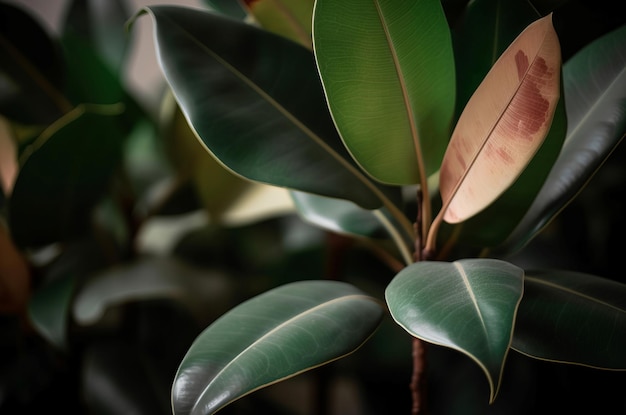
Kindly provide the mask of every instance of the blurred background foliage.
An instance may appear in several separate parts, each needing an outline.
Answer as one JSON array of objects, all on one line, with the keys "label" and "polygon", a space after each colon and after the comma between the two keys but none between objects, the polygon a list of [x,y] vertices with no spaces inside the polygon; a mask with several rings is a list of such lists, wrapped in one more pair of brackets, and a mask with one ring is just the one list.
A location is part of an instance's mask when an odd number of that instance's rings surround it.
[{"label": "blurred background foliage", "polygon": [[[329,278],[350,282],[380,299],[394,271],[363,241],[324,231],[304,222],[295,212],[286,191],[247,182],[222,169],[197,142],[168,91],[158,78],[142,91],[129,74],[129,62],[142,55],[133,33],[126,31],[125,22],[144,4],[139,2],[74,0],[57,3],[58,27],[52,29],[45,20],[47,2],[24,1],[0,2],[0,190],[0,413],[23,414],[58,411],[89,414],[171,414],[170,387],[179,363],[198,333],[226,310],[255,295],[294,280]],[[537,361],[512,352],[508,359],[499,399],[491,407],[483,400],[487,387],[477,366],[454,351],[432,346],[429,353],[428,386],[432,414],[626,413],[626,374]],[[354,355],[252,394],[223,410],[224,414],[369,414],[408,413],[410,406],[411,341],[405,331],[386,318],[379,332]],[[526,268],[563,268],[599,275],[626,283],[622,265],[626,224],[626,149],[620,146],[577,199],[532,243],[508,260]],[[532,2],[544,14],[555,9],[554,21],[562,43],[564,60],[594,39],[625,22],[615,1],[548,0]],[[463,0],[443,1],[451,26],[468,1]],[[194,6],[209,8],[232,7],[233,2],[208,1]],[[154,70],[155,62],[147,59],[134,76]],[[16,94],[7,79],[17,80],[21,94]],[[221,9],[240,14],[242,9]]]}]

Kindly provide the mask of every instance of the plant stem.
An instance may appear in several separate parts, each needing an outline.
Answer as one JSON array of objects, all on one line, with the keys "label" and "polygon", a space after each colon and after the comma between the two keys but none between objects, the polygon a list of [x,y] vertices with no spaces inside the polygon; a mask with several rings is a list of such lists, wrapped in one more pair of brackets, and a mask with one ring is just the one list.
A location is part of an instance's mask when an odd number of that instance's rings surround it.
[{"label": "plant stem", "polygon": [[412,406],[411,415],[422,415],[426,414],[425,389],[426,384],[424,380],[424,374],[426,366],[426,344],[420,339],[414,337],[412,346],[413,366],[413,371],[410,384],[412,399]]}]

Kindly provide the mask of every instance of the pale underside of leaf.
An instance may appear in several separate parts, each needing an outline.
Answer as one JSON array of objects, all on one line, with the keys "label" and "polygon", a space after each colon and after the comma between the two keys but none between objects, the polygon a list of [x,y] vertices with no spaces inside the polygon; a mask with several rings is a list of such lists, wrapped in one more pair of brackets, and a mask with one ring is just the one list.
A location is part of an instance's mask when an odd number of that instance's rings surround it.
[{"label": "pale underside of leaf", "polygon": [[440,189],[444,205],[442,211],[444,220],[449,223],[457,223],[467,219],[485,208],[509,187],[521,173],[533,157],[548,133],[560,94],[560,46],[551,21],[551,16],[547,16],[530,25],[511,45],[502,55],[468,102],[455,129],[442,164],[440,182]]}]

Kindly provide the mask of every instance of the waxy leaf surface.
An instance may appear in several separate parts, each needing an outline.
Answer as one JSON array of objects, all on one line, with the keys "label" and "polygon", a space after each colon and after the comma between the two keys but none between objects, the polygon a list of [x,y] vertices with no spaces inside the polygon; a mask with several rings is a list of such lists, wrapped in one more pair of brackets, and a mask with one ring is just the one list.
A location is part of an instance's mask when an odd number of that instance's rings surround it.
[{"label": "waxy leaf surface", "polygon": [[229,169],[251,180],[327,196],[348,199],[368,209],[382,206],[380,190],[354,164],[337,134],[327,109],[312,53],[307,49],[279,36],[219,15],[188,8],[165,6],[156,6],[144,9],[154,18],[155,41],[162,70],[187,120],[209,151]]},{"label": "waxy leaf surface", "polygon": [[528,271],[525,280],[525,290],[523,300],[519,307],[512,347],[520,352],[536,358],[608,369],[626,370],[626,285],[607,279],[581,273],[562,271]]},{"label": "waxy leaf surface", "polygon": [[470,99],[456,126],[441,166],[440,189],[443,202],[443,219],[449,223],[458,223],[474,215],[491,203],[507,189],[524,170],[543,142],[550,128],[560,92],[560,47],[557,35],[552,25],[551,15],[535,22],[522,32],[501,56]]},{"label": "waxy leaf surface", "polygon": [[173,384],[172,397],[174,414],[212,414],[237,399],[260,388],[342,357],[354,351],[376,330],[383,315],[383,306],[375,299],[366,295],[349,284],[335,281],[302,281],[279,287],[251,299],[234,308],[210,325],[195,341],[181,363]]},{"label": "waxy leaf surface", "polygon": [[439,0],[402,0],[398,1],[380,0],[317,0],[314,11],[313,38],[316,58],[331,112],[342,138],[353,157],[370,175],[383,183],[406,184],[418,183],[438,170],[449,138],[450,126],[454,110],[455,78],[451,35]]},{"label": "waxy leaf surface", "polygon": [[525,0],[475,0],[468,3],[464,13],[452,32],[454,44],[457,84],[457,114],[460,115],[467,102],[493,65],[504,51],[527,26],[539,17],[531,4]]},{"label": "waxy leaf surface", "polygon": [[389,309],[395,321],[412,335],[426,341],[460,351],[476,362],[485,373],[490,387],[490,401],[494,400],[498,390],[504,362],[510,346],[517,307],[522,297],[524,270],[504,261],[489,259],[465,259],[450,263],[425,261],[414,263],[397,274],[386,289],[385,295]]},{"label": "waxy leaf surface", "polygon": [[507,249],[516,250],[522,247],[546,226],[582,189],[626,135],[626,25],[589,44],[563,66],[564,95],[568,119],[568,128],[566,140],[562,152],[553,167],[543,187],[527,213],[506,243]]}]

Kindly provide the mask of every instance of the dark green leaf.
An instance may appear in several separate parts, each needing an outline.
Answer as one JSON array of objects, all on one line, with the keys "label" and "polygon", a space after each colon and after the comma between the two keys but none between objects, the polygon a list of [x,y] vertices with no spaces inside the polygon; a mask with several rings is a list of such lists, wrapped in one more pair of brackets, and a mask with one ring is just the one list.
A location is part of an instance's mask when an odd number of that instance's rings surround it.
[{"label": "dark green leaf", "polygon": [[324,197],[296,191],[291,191],[290,193],[299,214],[307,221],[315,225],[330,231],[335,232],[352,235],[379,238],[384,238],[388,236],[382,224],[380,215],[384,215],[382,212],[363,209],[348,201]]},{"label": "dark green leaf", "polygon": [[504,362],[510,346],[517,307],[522,297],[524,270],[507,262],[490,259],[466,259],[450,263],[444,262],[422,262],[414,263],[397,274],[386,289],[385,296],[391,313],[396,322],[412,335],[429,342],[457,350],[467,355],[479,365],[487,377],[491,391],[490,402],[495,399],[500,383]]},{"label": "dark green leaf", "polygon": [[129,39],[129,35],[125,27],[126,22],[130,16],[127,6],[127,1],[121,0],[98,1],[94,0],[72,0],[69,5],[63,28],[63,37],[79,37],[105,61],[114,74],[121,70],[124,61]]},{"label": "dark green leaf", "polygon": [[525,277],[524,296],[518,311],[512,347],[521,352],[532,357],[553,361],[572,363],[600,368],[626,370],[626,285],[610,280],[586,274],[566,271],[529,271]]},{"label": "dark green leaf", "polygon": [[189,414],[212,414],[237,399],[260,388],[345,356],[360,346],[376,329],[383,315],[383,307],[378,301],[364,294],[349,284],[333,281],[302,281],[279,287],[249,300],[233,309],[209,326],[195,341],[182,362],[175,379],[172,391],[173,410],[176,415]]},{"label": "dark green leaf", "polygon": [[439,0],[424,0],[376,1],[362,0],[324,1],[318,0],[315,6],[313,29],[315,55],[331,112],[341,136],[352,155],[371,176],[384,183],[399,184],[419,183],[438,170],[448,142],[454,108],[455,88],[455,71],[451,35]]},{"label": "dark green leaf", "polygon": [[74,317],[77,322],[84,325],[97,323],[108,309],[121,304],[143,300],[166,298],[181,301],[201,321],[207,321],[207,315],[218,313],[228,304],[230,294],[223,275],[199,269],[174,258],[155,258],[151,259],[141,259],[123,266],[113,267],[94,275],[80,290],[76,295],[73,308]]},{"label": "dark green leaf", "polygon": [[63,59],[58,45],[38,22],[21,8],[10,4],[0,3],[0,113],[16,121],[29,124],[49,124],[71,109],[71,107],[62,94],[65,78],[65,69]]},{"label": "dark green leaf", "polygon": [[366,208],[378,208],[383,204],[381,191],[353,163],[339,139],[327,109],[311,52],[287,39],[219,15],[181,7],[156,6],[143,9],[153,17],[159,60],[166,78],[189,123],[206,146],[222,163],[235,172],[252,180],[327,196],[349,199]]},{"label": "dark green leaf", "polygon": [[115,169],[120,163],[124,137],[119,130],[119,107],[87,107],[79,106],[43,132],[30,148],[30,155],[26,156],[16,181],[9,204],[9,225],[16,243],[21,246],[42,246],[89,232],[92,209],[106,190]]},{"label": "dark green leaf", "polygon": [[626,134],[626,25],[598,40],[584,49],[565,64],[563,68],[564,90],[568,122],[568,130],[565,144],[544,185],[529,210],[505,244],[505,248],[510,251],[521,248],[546,226],[578,193],[589,181]]},{"label": "dark green leaf", "polygon": [[38,289],[31,298],[28,309],[30,320],[41,335],[45,338],[52,344],[61,349],[65,349],[67,336],[67,329],[69,321],[69,312],[76,282],[76,275],[65,275],[47,283]]}]

